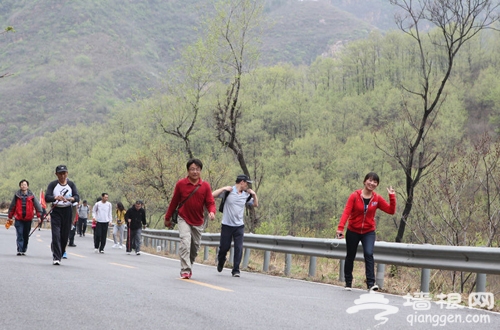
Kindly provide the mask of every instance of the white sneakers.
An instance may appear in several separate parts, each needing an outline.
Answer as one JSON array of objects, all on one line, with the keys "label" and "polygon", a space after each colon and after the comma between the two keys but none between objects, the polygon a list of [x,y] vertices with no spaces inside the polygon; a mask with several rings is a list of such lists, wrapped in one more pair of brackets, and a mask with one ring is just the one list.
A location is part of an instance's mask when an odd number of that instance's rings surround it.
[{"label": "white sneakers", "polygon": [[119,249],[123,249],[123,245],[121,243],[119,246]]},{"label": "white sneakers", "polygon": [[113,248],[117,248],[118,246],[118,244],[115,244],[111,247]]},{"label": "white sneakers", "polygon": [[93,252],[98,253],[99,252],[97,248],[93,250],[95,251]]}]

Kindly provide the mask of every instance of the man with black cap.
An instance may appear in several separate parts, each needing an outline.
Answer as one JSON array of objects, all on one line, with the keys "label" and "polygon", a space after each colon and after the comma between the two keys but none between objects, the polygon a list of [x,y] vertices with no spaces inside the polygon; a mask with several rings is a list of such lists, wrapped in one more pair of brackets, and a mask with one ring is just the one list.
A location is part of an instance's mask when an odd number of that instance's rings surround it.
[{"label": "man with black cap", "polygon": [[128,236],[126,250],[127,254],[130,254],[133,248],[135,249],[136,255],[140,255],[141,241],[141,235],[143,226],[147,226],[145,210],[143,207],[143,201],[137,200],[135,204],[126,211],[125,218],[128,224],[127,226]]},{"label": "man with black cap", "polygon": [[232,273],[233,277],[240,277],[240,270],[239,268],[242,256],[244,229],[244,211],[246,205],[252,205],[258,208],[258,198],[256,194],[248,185],[253,183],[247,175],[237,175],[235,186],[227,186],[216,190],[211,194],[216,198],[223,198],[219,210],[223,212],[219,250],[217,258],[218,262],[217,267],[218,272],[222,272],[226,258],[227,253],[231,247],[231,241],[234,240],[234,257]]},{"label": "man with black cap", "polygon": [[48,203],[53,203],[53,207],[51,217],[51,224],[52,240],[51,247],[53,255],[53,265],[60,265],[62,257],[66,250],[69,234],[72,224],[72,204],[79,201],[79,195],[76,186],[72,181],[68,180],[68,171],[66,165],[60,165],[56,167],[55,173],[57,177],[57,180],[50,182],[45,194],[45,201]]}]

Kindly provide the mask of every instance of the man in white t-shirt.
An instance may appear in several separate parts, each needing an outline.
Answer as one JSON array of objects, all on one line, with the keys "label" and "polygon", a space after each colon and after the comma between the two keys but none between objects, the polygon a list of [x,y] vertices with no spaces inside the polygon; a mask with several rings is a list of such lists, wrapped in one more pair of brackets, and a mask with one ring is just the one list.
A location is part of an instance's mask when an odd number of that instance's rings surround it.
[{"label": "man in white t-shirt", "polygon": [[221,231],[219,250],[217,258],[218,262],[217,268],[218,272],[222,272],[226,258],[227,253],[231,247],[231,241],[234,240],[234,253],[232,275],[234,277],[240,277],[240,270],[239,268],[241,260],[243,247],[244,225],[244,211],[246,205],[252,205],[258,208],[258,199],[256,193],[247,185],[253,183],[247,175],[238,175],[236,179],[236,186],[228,186],[215,190],[212,194],[215,198],[219,197],[223,199],[222,209],[223,213]]},{"label": "man in white t-shirt", "polygon": [[94,231],[95,238],[94,240],[96,253],[104,253],[104,248],[106,244],[108,227],[110,222],[112,221],[112,204],[108,200],[108,193],[102,193],[101,201],[96,203],[93,208],[93,218],[96,222],[96,227]]}]

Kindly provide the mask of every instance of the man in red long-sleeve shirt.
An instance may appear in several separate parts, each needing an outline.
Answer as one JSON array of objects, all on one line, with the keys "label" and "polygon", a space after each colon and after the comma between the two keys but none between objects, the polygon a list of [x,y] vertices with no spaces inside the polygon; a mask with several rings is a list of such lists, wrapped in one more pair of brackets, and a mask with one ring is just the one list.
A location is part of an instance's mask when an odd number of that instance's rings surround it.
[{"label": "man in red long-sleeve shirt", "polygon": [[182,279],[189,279],[192,275],[192,266],[197,255],[200,246],[202,233],[204,229],[204,206],[208,211],[209,220],[214,220],[216,209],[214,200],[209,183],[201,179],[201,173],[203,166],[202,162],[198,159],[190,159],[187,163],[188,176],[178,181],[175,187],[172,199],[165,216],[165,227],[172,228],[172,215],[180,203],[181,205],[178,210],[178,227],[180,240],[179,255],[180,253],[181,270],[180,274]]}]

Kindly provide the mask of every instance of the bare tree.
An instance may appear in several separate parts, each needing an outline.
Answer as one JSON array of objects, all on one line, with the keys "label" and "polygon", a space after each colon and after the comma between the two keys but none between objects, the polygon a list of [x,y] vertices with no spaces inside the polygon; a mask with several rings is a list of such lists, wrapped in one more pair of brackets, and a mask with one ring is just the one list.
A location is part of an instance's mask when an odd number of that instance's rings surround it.
[{"label": "bare tree", "polygon": [[[426,143],[426,137],[434,129],[433,125],[437,117],[439,108],[445,100],[444,89],[451,75],[455,58],[463,45],[481,31],[490,27],[500,19],[496,13],[498,4],[490,0],[389,0],[402,11],[396,15],[396,23],[399,29],[414,40],[417,48],[415,59],[419,81],[412,86],[402,86],[403,90],[411,97],[415,97],[419,100],[417,104],[410,102],[403,102],[403,109],[407,120],[400,136],[389,138],[390,146],[382,147],[378,141],[376,146],[395,159],[404,171],[406,181],[405,206],[399,224],[396,242],[402,242],[405,231],[406,223],[412,208],[415,188],[421,180],[432,167],[439,155],[432,143]],[[429,26],[437,29],[436,33],[425,33]],[[435,55],[436,51],[443,55],[437,62]]]},{"label": "bare tree", "polygon": [[[218,95],[216,108],[214,114],[216,129],[216,136],[222,145],[232,150],[243,173],[256,179],[256,171],[251,175],[242,144],[238,136],[238,128],[244,109],[240,95],[242,91],[242,79],[244,74],[248,72],[256,65],[258,58],[258,39],[262,23],[263,2],[248,0],[224,0],[216,2],[216,17],[209,29],[217,42],[220,61],[220,70],[228,82],[222,93]],[[251,232],[255,227],[257,221],[254,209],[250,208],[251,223],[250,228]]]},{"label": "bare tree", "polygon": [[189,158],[194,158],[191,143],[191,136],[195,129],[200,110],[202,98],[207,94],[213,81],[217,78],[214,67],[215,61],[214,59],[215,53],[210,47],[214,47],[214,43],[210,41],[200,39],[195,43],[189,46],[183,51],[181,59],[178,66],[170,74],[171,81],[167,83],[168,89],[167,93],[158,99],[158,103],[153,106],[156,119],[164,133],[171,135],[182,140]]},{"label": "bare tree", "polygon": [[226,147],[230,148],[234,153],[244,174],[250,175],[241,143],[238,138],[238,127],[243,111],[243,107],[240,96],[243,75],[255,65],[258,55],[255,45],[255,39],[258,35],[254,32],[259,28],[263,6],[259,1],[241,0],[229,0],[216,3],[217,19],[212,26],[212,33],[217,36],[219,49],[221,68],[229,82],[223,95],[219,95],[215,114],[217,139]]}]

